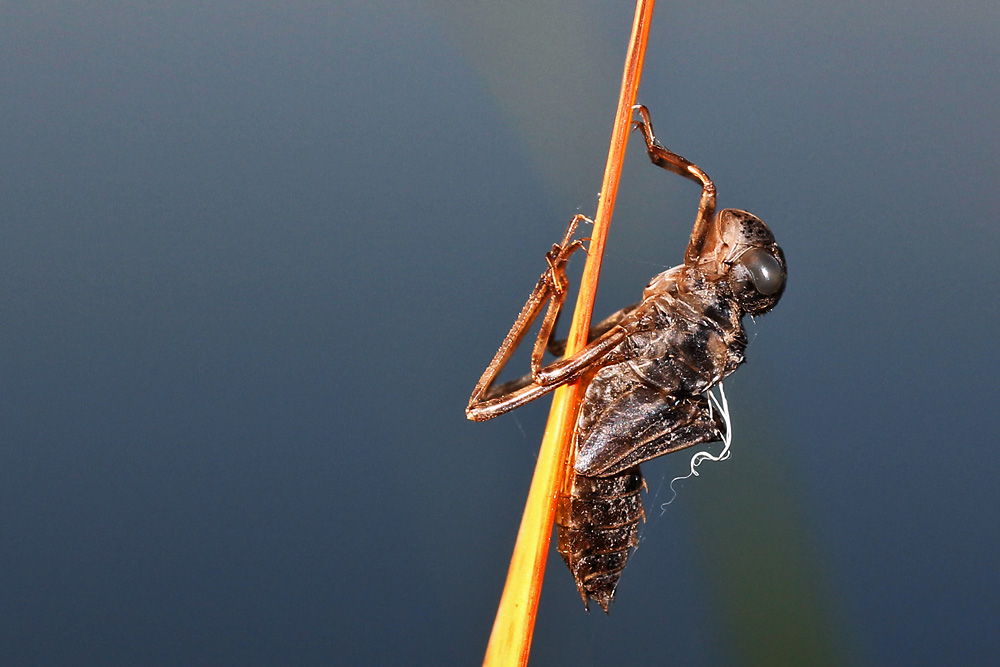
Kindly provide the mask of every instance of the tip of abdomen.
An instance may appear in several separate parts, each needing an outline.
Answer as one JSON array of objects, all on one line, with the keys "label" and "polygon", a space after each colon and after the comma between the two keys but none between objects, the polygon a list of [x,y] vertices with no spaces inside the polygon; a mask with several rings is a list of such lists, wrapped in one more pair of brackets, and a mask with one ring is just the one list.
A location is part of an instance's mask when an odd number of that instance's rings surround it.
[{"label": "tip of abdomen", "polygon": [[577,475],[568,493],[559,499],[556,520],[558,527],[558,550],[572,573],[585,606],[589,611],[589,600],[594,598],[607,614],[621,575],[632,549],[638,542],[638,525],[645,515],[638,495],[643,487],[642,476],[637,466],[608,477],[589,477]]}]

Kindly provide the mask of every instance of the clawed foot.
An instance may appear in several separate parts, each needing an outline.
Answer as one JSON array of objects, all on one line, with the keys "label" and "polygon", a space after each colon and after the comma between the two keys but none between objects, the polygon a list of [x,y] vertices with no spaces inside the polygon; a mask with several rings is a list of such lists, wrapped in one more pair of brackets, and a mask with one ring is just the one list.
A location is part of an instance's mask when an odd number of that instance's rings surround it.
[{"label": "clawed foot", "polygon": [[571,220],[561,241],[553,245],[551,250],[545,255],[549,268],[545,274],[556,293],[562,295],[568,287],[568,280],[565,275],[565,265],[574,252],[581,249],[586,253],[585,243],[591,238],[571,239],[579,222],[583,221],[593,224],[592,220],[581,214],[576,216]]}]

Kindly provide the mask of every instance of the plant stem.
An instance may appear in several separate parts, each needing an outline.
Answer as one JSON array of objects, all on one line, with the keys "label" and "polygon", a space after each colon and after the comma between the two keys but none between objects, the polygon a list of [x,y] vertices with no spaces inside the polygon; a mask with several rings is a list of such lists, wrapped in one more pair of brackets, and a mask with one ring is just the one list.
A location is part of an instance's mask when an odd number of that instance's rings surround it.
[{"label": "plant stem", "polygon": [[[572,437],[583,384],[579,381],[556,389],[506,581],[483,664],[489,667],[527,665],[557,500],[573,464]],[[637,0],[636,9],[597,213],[565,354],[569,356],[586,345],[607,234],[614,207],[632,116],[632,108],[635,103],[655,0]]]}]

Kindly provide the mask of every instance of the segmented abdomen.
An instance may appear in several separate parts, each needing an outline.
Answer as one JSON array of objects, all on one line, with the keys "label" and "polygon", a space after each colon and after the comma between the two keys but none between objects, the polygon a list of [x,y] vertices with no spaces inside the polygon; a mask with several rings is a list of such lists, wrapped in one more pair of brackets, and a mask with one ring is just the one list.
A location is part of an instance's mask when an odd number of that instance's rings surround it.
[{"label": "segmented abdomen", "polygon": [[631,549],[637,544],[639,524],[645,516],[639,494],[645,485],[638,465],[616,474],[606,477],[592,477],[576,474],[571,490],[559,498],[556,517],[558,541],[557,547],[573,575],[585,606],[589,609],[588,599],[593,597],[607,613],[619,578],[625,566]]}]

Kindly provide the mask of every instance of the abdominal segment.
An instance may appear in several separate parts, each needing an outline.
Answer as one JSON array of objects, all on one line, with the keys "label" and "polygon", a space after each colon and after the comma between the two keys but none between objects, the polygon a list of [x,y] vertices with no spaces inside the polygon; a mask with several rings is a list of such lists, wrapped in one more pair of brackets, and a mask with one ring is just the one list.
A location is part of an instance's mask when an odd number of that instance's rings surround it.
[{"label": "abdominal segment", "polygon": [[576,474],[570,489],[559,498],[556,519],[558,530],[558,549],[573,575],[585,607],[589,608],[589,598],[594,598],[607,613],[621,573],[625,566],[631,549],[637,544],[639,523],[645,516],[639,493],[645,486],[639,467],[634,466],[607,477],[592,477]]}]

